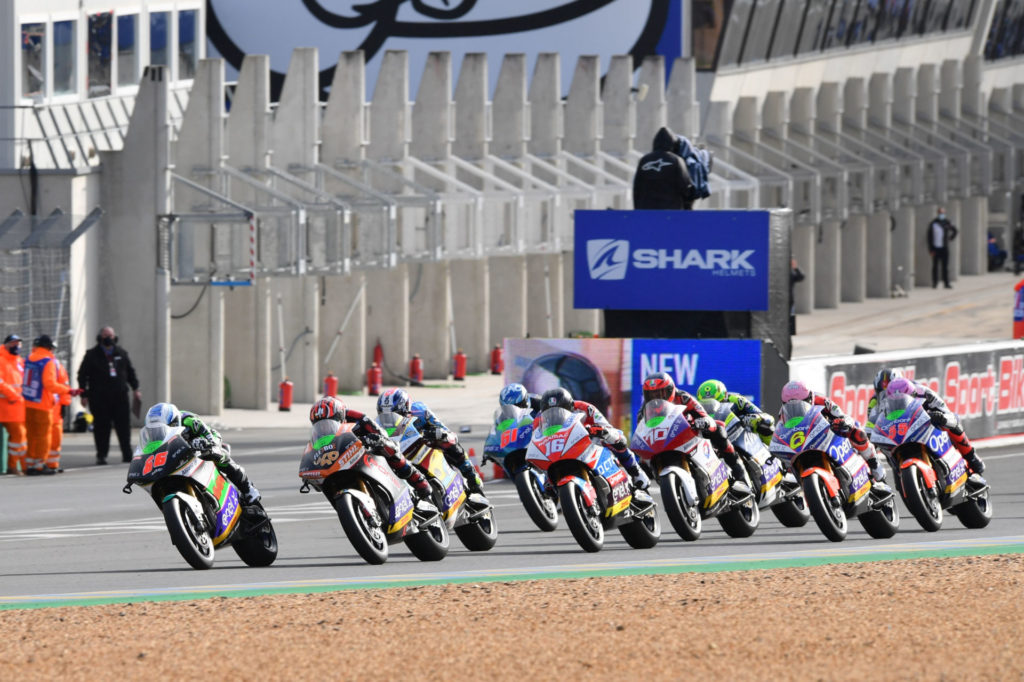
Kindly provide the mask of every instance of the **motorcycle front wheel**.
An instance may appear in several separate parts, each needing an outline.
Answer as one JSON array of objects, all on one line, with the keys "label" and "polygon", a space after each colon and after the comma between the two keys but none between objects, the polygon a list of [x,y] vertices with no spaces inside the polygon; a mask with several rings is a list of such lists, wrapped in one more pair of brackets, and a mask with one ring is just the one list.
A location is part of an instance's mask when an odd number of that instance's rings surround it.
[{"label": "motorcycle front wheel", "polygon": [[673,527],[681,538],[686,541],[695,541],[700,537],[702,530],[702,520],[698,506],[688,504],[683,491],[683,481],[676,473],[670,472],[661,478],[659,483],[662,495],[662,503]]},{"label": "motorcycle front wheel", "polygon": [[918,466],[911,466],[900,470],[900,487],[905,505],[925,531],[936,532],[941,528],[943,519],[943,510],[937,494],[934,488],[930,489],[925,484],[921,471]]},{"label": "motorcycle front wheel", "polygon": [[577,484],[571,482],[562,486],[559,490],[559,497],[563,513],[568,527],[581,548],[588,552],[597,552],[602,549],[604,541],[604,529],[599,517],[589,513],[582,491]]},{"label": "motorcycle front wheel", "polygon": [[635,549],[649,549],[655,547],[660,539],[661,530],[656,508],[652,513],[646,516],[638,517],[632,521],[619,527],[619,531],[628,544]]},{"label": "motorcycle front wheel", "polygon": [[547,532],[555,530],[558,524],[558,511],[556,502],[545,495],[538,482],[535,474],[528,469],[524,469],[515,474],[515,484],[520,499],[529,517],[540,530]]},{"label": "motorcycle front wheel", "polygon": [[818,473],[812,473],[801,481],[806,502],[815,521],[821,531],[830,541],[839,542],[845,539],[848,531],[848,521],[844,510],[829,497],[825,482]]},{"label": "motorcycle front wheel", "polygon": [[192,508],[175,495],[164,503],[163,510],[166,525],[174,545],[189,565],[198,570],[210,569],[214,562],[214,550],[213,543],[202,519],[197,518]]},{"label": "motorcycle front wheel", "polygon": [[382,527],[373,525],[370,520],[370,510],[364,510],[362,501],[347,493],[343,493],[340,497],[336,498],[334,502],[338,516],[347,538],[362,558],[370,564],[378,565],[386,562],[389,553],[386,533]]},{"label": "motorcycle front wheel", "polygon": [[760,518],[760,511],[755,498],[751,496],[747,501],[718,516],[722,529],[731,537],[738,538],[750,537],[758,529]]}]

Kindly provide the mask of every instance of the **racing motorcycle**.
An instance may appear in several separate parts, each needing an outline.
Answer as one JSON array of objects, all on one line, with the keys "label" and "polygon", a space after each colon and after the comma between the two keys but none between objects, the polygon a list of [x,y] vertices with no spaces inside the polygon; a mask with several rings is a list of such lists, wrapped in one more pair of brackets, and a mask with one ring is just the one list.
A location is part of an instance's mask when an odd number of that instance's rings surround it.
[{"label": "racing motorcycle", "polygon": [[738,453],[747,473],[747,482],[755,494],[759,508],[769,508],[780,522],[787,527],[803,527],[810,518],[801,486],[791,471],[786,471],[782,462],[772,455],[764,441],[753,431],[745,427],[743,419],[734,414],[731,404],[708,399],[701,401],[707,411],[725,430],[726,436]]},{"label": "racing motorcycle", "polygon": [[660,537],[660,524],[654,499],[645,491],[633,488],[630,478],[610,450],[593,442],[591,438],[604,429],[589,430],[583,423],[581,415],[559,407],[552,407],[542,412],[540,428],[533,433],[526,455],[527,461],[546,473],[555,486],[567,524],[578,544],[587,552],[599,552],[604,544],[605,530],[617,527],[628,544],[634,548],[645,549],[655,547]]},{"label": "racing motorcycle", "polygon": [[483,495],[468,492],[464,478],[458,470],[449,465],[440,449],[428,447],[423,436],[413,425],[414,417],[403,417],[390,411],[378,415],[378,421],[388,435],[398,442],[403,453],[427,478],[433,490],[433,498],[447,527],[454,532],[465,547],[471,551],[487,551],[495,545],[498,534],[498,528],[493,516],[493,507]]},{"label": "racing motorcycle", "polygon": [[647,462],[659,480],[663,503],[673,527],[683,540],[696,541],[702,533],[703,519],[716,517],[726,533],[732,537],[749,537],[759,526],[760,514],[758,503],[752,493],[741,494],[731,489],[729,481],[729,467],[716,453],[712,445],[692,427],[681,406],[657,398],[646,403],[631,440],[630,447],[643,461]]},{"label": "racing motorcycle", "polygon": [[222,475],[213,462],[204,460],[187,439],[184,426],[148,425],[140,429],[140,444],[136,449],[127,474],[127,482],[121,491],[130,495],[133,485],[147,490],[162,513],[173,544],[189,565],[200,570],[212,567],[216,548],[228,543],[248,566],[269,566],[275,561],[278,549],[277,538],[269,517],[259,503],[244,508],[239,489]]},{"label": "racing motorcycle", "polygon": [[368,450],[352,430],[353,424],[322,420],[314,425],[299,466],[299,476],[304,482],[299,492],[308,493],[310,488],[322,492],[335,509],[347,537],[360,556],[370,564],[383,564],[389,556],[389,546],[403,541],[415,557],[423,561],[437,561],[446,557],[449,547],[449,532],[437,508],[427,500],[417,502],[411,487],[394,473],[384,457]]},{"label": "racing motorcycle", "polygon": [[526,462],[526,452],[532,437],[534,420],[530,410],[513,405],[501,405],[494,415],[494,424],[484,444],[484,461],[490,460],[502,467],[507,478],[514,481],[520,499],[530,518],[539,529],[547,532],[555,530],[558,524],[558,499],[544,472]]},{"label": "racing motorcycle", "polygon": [[967,463],[951,442],[947,433],[932,424],[929,414],[923,407],[923,399],[903,394],[885,398],[879,405],[871,440],[880,451],[884,452],[897,479],[897,487],[906,506],[924,529],[933,533],[941,528],[944,510],[951,510],[966,528],[984,528],[992,519],[992,506],[987,485],[970,476]]},{"label": "racing motorcycle", "polygon": [[799,476],[807,504],[820,530],[830,541],[841,542],[847,535],[849,518],[856,516],[869,535],[875,538],[890,538],[898,531],[900,516],[894,494],[885,487],[873,485],[867,461],[852,447],[849,439],[835,434],[830,427],[830,421],[822,412],[822,407],[801,401],[790,401],[784,405],[770,447],[772,454],[781,459]]}]

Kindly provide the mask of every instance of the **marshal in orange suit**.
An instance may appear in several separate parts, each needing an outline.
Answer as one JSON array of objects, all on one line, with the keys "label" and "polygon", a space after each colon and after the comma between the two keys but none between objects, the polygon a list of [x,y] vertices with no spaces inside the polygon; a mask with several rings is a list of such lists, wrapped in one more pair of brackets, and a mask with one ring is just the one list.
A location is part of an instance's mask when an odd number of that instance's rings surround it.
[{"label": "marshal in orange suit", "polygon": [[45,473],[56,473],[56,469],[44,469],[44,464],[50,449],[50,441],[54,404],[65,394],[77,394],[78,390],[73,391],[66,385],[62,385],[57,378],[57,362],[53,354],[54,344],[49,335],[41,335],[33,341],[33,349],[26,363],[22,391],[25,400],[28,449],[26,461],[28,475],[37,475]]}]

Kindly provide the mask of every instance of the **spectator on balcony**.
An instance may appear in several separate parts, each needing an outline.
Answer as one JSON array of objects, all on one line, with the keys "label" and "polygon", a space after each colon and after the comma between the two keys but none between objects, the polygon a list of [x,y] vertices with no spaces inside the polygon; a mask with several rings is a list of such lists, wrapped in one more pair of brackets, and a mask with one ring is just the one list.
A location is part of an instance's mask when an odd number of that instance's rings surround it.
[{"label": "spectator on balcony", "polygon": [[668,127],[661,127],[655,136],[652,151],[641,158],[634,177],[633,188],[634,208],[658,210],[691,210],[695,200],[709,196],[707,178],[711,168],[711,155],[707,150],[695,148],[685,137],[676,136]]}]

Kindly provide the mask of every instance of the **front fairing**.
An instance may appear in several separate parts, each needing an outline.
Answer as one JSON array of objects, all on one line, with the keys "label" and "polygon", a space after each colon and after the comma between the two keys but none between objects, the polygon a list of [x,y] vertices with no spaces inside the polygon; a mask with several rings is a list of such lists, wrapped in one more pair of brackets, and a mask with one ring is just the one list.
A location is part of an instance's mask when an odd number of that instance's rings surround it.
[{"label": "front fairing", "polygon": [[408,455],[420,444],[421,435],[414,425],[415,417],[411,416],[404,417],[393,412],[384,412],[378,415],[377,421],[387,435],[398,443],[402,452]]},{"label": "front fairing", "polygon": [[599,456],[586,428],[582,422],[582,416],[560,408],[550,408],[541,413],[539,429],[534,430],[527,452],[527,460],[545,470],[558,461],[577,459],[593,468]]},{"label": "front fairing", "polygon": [[353,468],[359,465],[365,450],[361,441],[352,431],[352,424],[340,423],[329,420],[324,420],[313,425],[312,431],[299,465],[299,477],[314,483],[322,481],[337,472]]},{"label": "front fairing", "polygon": [[[501,405],[494,415],[494,424],[492,432],[496,438],[491,446],[494,453],[503,456],[528,447],[533,435],[533,424],[534,420],[530,411],[513,405]],[[486,443],[484,452],[488,452]]]},{"label": "front fairing", "polygon": [[660,453],[669,451],[690,452],[697,449],[701,439],[686,418],[681,406],[661,399],[649,401],[645,404],[641,418],[631,438],[630,447],[639,456],[644,459],[650,459]]},{"label": "front fairing", "polygon": [[161,425],[149,425],[140,429],[140,444],[136,449],[129,466],[127,477],[128,483],[145,487],[164,477],[179,473],[197,459],[195,451],[183,436],[184,428]]},{"label": "front fairing", "polygon": [[966,481],[968,474],[967,463],[953,445],[947,432],[932,424],[930,416],[924,408],[922,399],[905,395],[891,396],[880,403],[871,442],[894,458],[894,466],[900,467],[905,453],[909,453],[911,457],[919,457],[918,445],[923,446],[936,467],[944,493],[954,492]]}]

